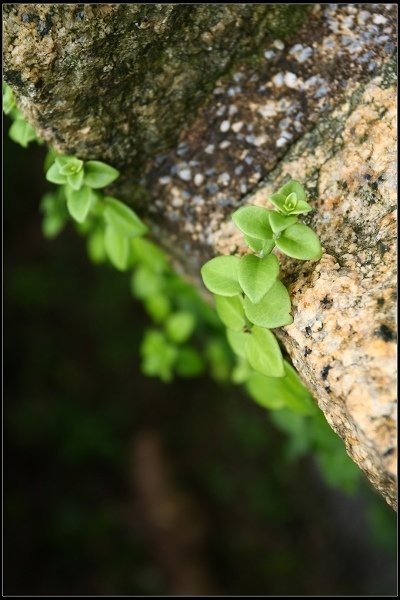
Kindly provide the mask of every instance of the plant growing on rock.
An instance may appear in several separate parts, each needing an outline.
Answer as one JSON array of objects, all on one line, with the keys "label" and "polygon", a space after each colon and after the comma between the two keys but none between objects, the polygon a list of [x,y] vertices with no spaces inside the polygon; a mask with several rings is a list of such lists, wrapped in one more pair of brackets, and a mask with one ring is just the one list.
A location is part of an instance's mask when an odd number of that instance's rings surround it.
[{"label": "plant growing on rock", "polygon": [[[50,147],[44,165],[47,180],[57,184],[57,188],[43,196],[41,203],[43,233],[48,239],[57,236],[71,217],[78,232],[86,236],[89,258],[95,263],[109,262],[120,271],[125,272],[132,268],[131,292],[142,304],[157,327],[146,331],[141,347],[142,372],[168,383],[176,375],[195,378],[208,368],[213,379],[222,382],[244,383],[249,394],[258,404],[273,410],[271,417],[276,426],[290,436],[286,455],[290,461],[313,450],[328,482],[349,490],[354,489],[360,473],[347,456],[340,440],[332,431],[292,366],[283,359],[277,341],[269,329],[291,323],[290,300],[286,289],[278,279],[279,263],[276,256],[271,253],[275,245],[289,256],[313,261],[320,257],[321,249],[315,234],[306,226],[297,222],[298,215],[312,210],[305,200],[304,190],[297,181],[288,183],[270,198],[277,210],[273,211],[257,206],[243,207],[234,213],[233,218],[254,254],[241,258],[231,256],[214,258],[202,270],[209,287],[216,295],[216,308],[220,319],[190,284],[185,282],[174,272],[161,248],[145,238],[147,227],[133,210],[115,198],[106,195],[102,189],[114,181],[120,175],[116,169],[99,161],[83,161],[76,157],[59,155]],[[32,142],[42,143],[17,107],[14,95],[9,87],[3,83],[3,110],[14,120],[9,131],[10,138],[25,148]],[[228,341],[239,359],[232,371],[232,356],[224,339],[220,318],[227,328]]]},{"label": "plant growing on rock", "polygon": [[259,401],[260,391],[264,387],[263,404],[271,408],[298,405],[302,412],[312,410],[309,395],[302,391],[302,385],[289,363],[283,359],[280,347],[271,329],[288,325],[293,322],[290,297],[286,288],[279,278],[279,260],[272,252],[275,247],[290,257],[302,260],[319,260],[322,254],[319,239],[310,227],[298,222],[298,216],[313,210],[306,200],[304,188],[298,181],[290,180],[269,198],[276,210],[253,205],[245,206],[237,210],[232,216],[234,223],[243,234],[246,242],[252,252],[240,258],[234,255],[214,257],[200,269],[204,284],[215,296],[216,311],[227,329],[227,339],[240,361],[235,376],[238,382],[246,382],[251,395]]}]

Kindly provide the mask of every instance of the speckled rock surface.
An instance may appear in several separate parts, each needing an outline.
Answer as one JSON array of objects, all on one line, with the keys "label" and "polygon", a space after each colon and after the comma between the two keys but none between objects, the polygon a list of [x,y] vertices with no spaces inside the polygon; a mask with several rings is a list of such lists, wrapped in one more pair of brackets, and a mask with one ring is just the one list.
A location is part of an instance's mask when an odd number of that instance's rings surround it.
[{"label": "speckled rock surface", "polygon": [[229,4],[216,5],[130,4],[10,4],[4,6],[3,21],[4,47],[4,77],[17,93],[23,109],[44,139],[69,154],[76,153],[82,158],[100,157],[124,172],[139,174],[148,157],[174,144],[179,132],[194,116],[197,108],[212,91],[216,79],[228,70],[234,61],[253,52],[279,31],[290,32],[297,23],[305,18],[308,10],[306,6]]},{"label": "speckled rock surface", "polygon": [[[396,6],[376,4],[314,5],[303,24],[284,38],[267,20],[263,5],[252,5],[254,45],[250,45],[238,22],[249,22],[250,16],[234,17],[228,4],[215,7],[215,25],[196,29],[198,54],[193,64],[181,44],[193,23],[206,23],[206,11],[214,11],[212,4],[190,10],[176,5],[148,5],[148,21],[137,21],[137,5],[63,5],[12,5],[5,17],[5,77],[19,96],[22,109],[40,128],[42,135],[59,149],[88,158],[98,158],[122,168],[123,178],[112,191],[136,206],[158,240],[170,251],[179,270],[200,284],[199,271],[204,261],[217,254],[246,252],[230,218],[232,211],[246,203],[267,204],[267,195],[291,176],[304,182],[315,211],[303,219],[319,233],[325,251],[321,261],[302,263],[283,258],[281,276],[293,294],[293,325],[275,331],[333,427],[344,440],[349,453],[393,507],[396,503],[396,391],[395,380],[396,224],[396,103],[395,80]],[[146,34],[163,13],[160,47],[146,46]],[[132,91],[141,76],[145,82],[155,75],[148,97],[138,98]],[[128,31],[132,37],[130,59],[116,33]],[[134,65],[133,55],[145,65],[146,73]],[[166,52],[168,44],[178,49],[175,58]],[[251,61],[240,58],[257,48]],[[91,85],[85,88],[85,73],[89,73]],[[23,17],[36,11],[41,18]],[[82,69],[90,58],[90,71]],[[131,93],[128,107],[124,91]],[[93,37],[93,23],[99,25]]]},{"label": "speckled rock surface", "polygon": [[[277,39],[266,45],[256,64],[237,67],[231,75],[218,81],[213,94],[189,129],[180,136],[180,143],[169,152],[158,156],[148,167],[144,185],[148,192],[147,205],[151,221],[161,224],[158,235],[182,263],[190,258],[189,270],[198,272],[202,263],[213,255],[221,225],[284,156],[292,144],[318,123],[318,127],[328,127],[324,119],[336,106],[349,101],[355,91],[365,84],[394,53],[396,37],[396,7],[354,5],[315,6],[310,16],[289,44]],[[336,124],[330,122],[334,133]]]}]

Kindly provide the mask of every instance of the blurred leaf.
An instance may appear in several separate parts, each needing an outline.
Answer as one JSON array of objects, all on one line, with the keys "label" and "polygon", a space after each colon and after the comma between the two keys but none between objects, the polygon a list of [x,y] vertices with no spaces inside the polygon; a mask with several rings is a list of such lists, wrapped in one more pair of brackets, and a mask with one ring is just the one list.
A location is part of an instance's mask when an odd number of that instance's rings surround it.
[{"label": "blurred leaf", "polygon": [[243,299],[240,295],[229,297],[215,295],[215,301],[216,311],[221,320],[226,327],[234,331],[241,331],[246,324],[246,320],[243,307]]},{"label": "blurred leaf", "polygon": [[176,347],[169,343],[163,333],[153,330],[148,330],[145,334],[141,347],[142,360],[142,369],[145,374],[151,376],[158,376],[165,382],[170,382],[173,377],[173,368],[178,356],[178,351]]},{"label": "blurred leaf", "polygon": [[94,264],[99,264],[105,261],[107,255],[106,254],[104,239],[104,229],[101,227],[97,227],[88,237],[87,244],[87,248],[89,257]]},{"label": "blurred leaf", "polygon": [[191,335],[195,326],[195,319],[191,313],[181,311],[183,312],[177,312],[171,315],[167,320],[165,324],[165,330],[168,337],[172,342],[179,344],[185,342]]},{"label": "blurred leaf", "polygon": [[129,242],[127,238],[121,235],[112,227],[108,225],[105,230],[104,239],[104,245],[106,253],[113,266],[122,271],[126,270],[128,265],[129,253]]},{"label": "blurred leaf", "polygon": [[144,301],[144,305],[146,310],[156,324],[162,323],[165,320],[172,310],[171,303],[168,297],[164,294],[160,293],[156,293],[146,297]]},{"label": "blurred leaf", "polygon": [[250,333],[242,331],[238,332],[228,329],[226,332],[226,334],[229,344],[236,355],[246,360],[246,354],[245,347],[247,339],[250,335]]},{"label": "blurred leaf", "polygon": [[143,235],[147,233],[147,228],[132,209],[118,200],[109,196],[104,197],[105,204],[104,213],[104,217],[107,223],[112,226],[119,235],[129,238]]},{"label": "blurred leaf", "polygon": [[102,188],[108,185],[117,179],[120,174],[118,170],[100,161],[86,161],[84,167],[84,178],[85,184],[94,189]]},{"label": "blurred leaf", "polygon": [[147,299],[154,295],[158,294],[163,291],[164,283],[162,277],[161,277],[146,266],[140,264],[133,273],[131,280],[131,290],[134,296],[140,299]]},{"label": "blurred leaf", "polygon": [[282,408],[285,404],[282,390],[284,390],[285,386],[282,382],[283,378],[266,377],[258,372],[253,371],[248,379],[246,383],[246,389],[250,395],[257,403],[266,408],[274,410]]},{"label": "blurred leaf", "polygon": [[88,215],[90,210],[96,199],[92,191],[89,187],[85,186],[78,190],[75,190],[65,185],[65,191],[67,199],[67,207],[70,214],[78,223],[83,223]]},{"label": "blurred leaf", "polygon": [[36,140],[37,138],[35,130],[28,122],[23,119],[16,119],[9,129],[9,135],[12,140],[17,143],[21,145],[22,147],[27,148],[30,142]]},{"label": "blurred leaf", "polygon": [[132,239],[131,243],[133,255],[135,260],[141,263],[157,273],[169,270],[169,266],[167,258],[164,252],[157,245],[142,237],[136,237]]},{"label": "blurred leaf", "polygon": [[284,377],[284,372],[283,361],[281,351],[278,343],[274,335],[267,329],[261,328],[254,326],[251,331],[250,335],[246,338],[245,349],[246,357],[249,363],[257,372],[270,377]]},{"label": "blurred leaf", "polygon": [[184,347],[179,349],[179,353],[177,357],[176,368],[177,374],[183,377],[195,377],[200,375],[204,371],[205,365],[203,360],[201,356],[198,351],[191,347]]}]

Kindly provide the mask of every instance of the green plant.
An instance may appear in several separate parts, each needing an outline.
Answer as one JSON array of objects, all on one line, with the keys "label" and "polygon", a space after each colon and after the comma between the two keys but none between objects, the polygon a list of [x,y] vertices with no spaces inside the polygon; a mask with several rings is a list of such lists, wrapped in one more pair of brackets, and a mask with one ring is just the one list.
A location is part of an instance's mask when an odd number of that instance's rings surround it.
[{"label": "green plant", "polygon": [[[43,214],[42,228],[44,236],[51,239],[59,234],[71,218],[78,233],[87,237],[87,253],[94,264],[109,263],[121,272],[131,271],[130,285],[133,296],[141,302],[155,325],[146,332],[141,346],[142,370],[146,375],[158,377],[165,382],[170,382],[174,376],[195,377],[207,370],[216,381],[243,384],[251,397],[264,408],[272,409],[273,422],[289,436],[287,459],[292,460],[311,450],[315,453],[328,482],[349,489],[354,489],[360,472],[346,455],[342,442],[331,430],[292,366],[283,359],[278,343],[269,329],[291,323],[290,300],[286,289],[278,279],[279,261],[271,252],[275,245],[291,257],[306,259],[319,259],[320,247],[315,234],[303,224],[297,223],[297,215],[310,210],[300,183],[290,182],[270,198],[278,212],[251,205],[240,209],[232,216],[255,255],[216,257],[201,269],[210,290],[216,294],[216,312],[202,299],[197,291],[174,272],[164,252],[145,236],[148,232],[147,227],[133,210],[118,199],[104,193],[102,189],[116,180],[119,174],[115,168],[99,161],[84,161],[78,158],[58,154],[49,148],[44,165],[47,180],[57,185],[56,189],[44,195],[39,208]],[[3,109],[15,121],[10,129],[10,137],[25,147],[32,141],[41,143],[34,130],[22,117],[10,88],[3,83]],[[221,321],[227,329],[226,342]],[[234,365],[231,348],[238,359]]]},{"label": "green plant", "polygon": [[307,226],[298,222],[298,215],[311,211],[312,207],[307,203],[304,189],[299,182],[291,180],[269,198],[276,210],[251,205],[240,208],[231,216],[253,253],[239,257],[230,255],[213,258],[202,267],[201,272],[205,286],[215,295],[216,311],[227,329],[227,339],[240,361],[234,376],[236,382],[247,382],[246,387],[255,400],[275,409],[288,406],[306,414],[313,410],[309,395],[288,362],[284,360],[278,342],[270,330],[293,323],[289,293],[279,278],[279,260],[272,252],[275,246],[290,257],[306,260],[318,260],[321,256],[321,247],[317,235]]},{"label": "green plant", "polygon": [[13,119],[13,122],[9,130],[9,135],[12,140],[25,148],[28,147],[29,143],[33,141],[40,142],[33,127],[24,119],[23,115],[17,107],[15,97],[10,87],[3,82],[3,111]]}]

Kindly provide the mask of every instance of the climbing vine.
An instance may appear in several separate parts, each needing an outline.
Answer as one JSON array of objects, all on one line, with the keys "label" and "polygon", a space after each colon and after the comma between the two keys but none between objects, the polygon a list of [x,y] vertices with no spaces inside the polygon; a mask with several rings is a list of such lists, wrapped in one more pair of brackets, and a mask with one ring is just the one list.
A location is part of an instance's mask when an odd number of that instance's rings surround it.
[{"label": "climbing vine", "polygon": [[[333,432],[293,368],[282,356],[278,342],[270,329],[292,323],[290,296],[279,278],[279,261],[272,251],[275,246],[289,256],[304,260],[318,260],[322,254],[318,238],[310,228],[298,221],[298,215],[311,211],[301,184],[292,180],[269,198],[277,210],[270,210],[256,206],[245,206],[233,214],[233,221],[243,234],[252,253],[242,257],[230,256],[216,257],[204,265],[201,271],[205,285],[215,296],[215,311],[200,297],[195,288],[184,281],[174,272],[164,252],[147,237],[148,229],[135,212],[117,198],[107,195],[103,190],[119,177],[119,172],[111,166],[96,160],[84,161],[76,157],[57,154],[53,149],[49,149],[44,164],[46,179],[58,187],[42,197],[40,208],[43,215],[42,228],[44,236],[51,239],[57,236],[71,218],[79,234],[86,236],[88,257],[96,264],[107,262],[121,272],[131,271],[130,286],[133,296],[142,302],[154,325],[146,331],[141,346],[142,370],[146,375],[159,377],[163,382],[170,382],[174,376],[195,377],[208,370],[213,378],[219,381],[245,385],[247,392],[259,404],[269,409],[275,425],[288,435],[287,457],[290,461],[313,450],[328,482],[348,490],[354,489],[360,472],[346,454],[342,442]],[[9,86],[3,83],[3,109],[13,120],[9,133],[12,140],[26,148],[32,140],[42,144],[35,131],[25,120],[16,105],[15,98]],[[235,365],[230,347],[236,356]]]}]

